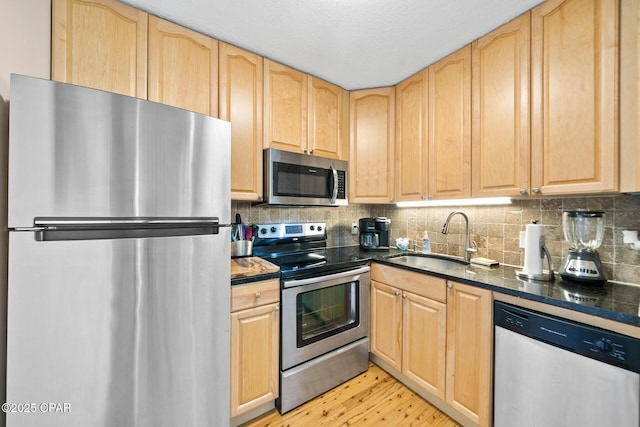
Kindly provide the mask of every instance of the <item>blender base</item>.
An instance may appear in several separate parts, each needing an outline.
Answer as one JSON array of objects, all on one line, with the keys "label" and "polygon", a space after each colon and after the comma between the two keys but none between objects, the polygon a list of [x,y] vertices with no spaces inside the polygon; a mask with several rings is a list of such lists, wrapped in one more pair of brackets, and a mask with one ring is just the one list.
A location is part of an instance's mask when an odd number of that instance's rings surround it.
[{"label": "blender base", "polygon": [[601,285],[607,282],[607,278],[597,252],[579,251],[570,250],[568,255],[559,273],[562,278],[567,281],[585,284]]}]

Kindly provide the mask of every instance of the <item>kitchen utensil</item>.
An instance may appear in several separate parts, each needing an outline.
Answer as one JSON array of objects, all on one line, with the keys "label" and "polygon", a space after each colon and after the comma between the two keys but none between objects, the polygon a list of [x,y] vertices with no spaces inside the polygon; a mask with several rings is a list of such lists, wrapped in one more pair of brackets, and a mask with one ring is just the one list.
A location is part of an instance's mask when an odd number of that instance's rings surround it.
[{"label": "kitchen utensil", "polygon": [[239,213],[236,213],[235,218],[235,227],[233,228],[232,237],[233,235],[232,241],[239,241],[244,240],[244,231],[241,216]]}]

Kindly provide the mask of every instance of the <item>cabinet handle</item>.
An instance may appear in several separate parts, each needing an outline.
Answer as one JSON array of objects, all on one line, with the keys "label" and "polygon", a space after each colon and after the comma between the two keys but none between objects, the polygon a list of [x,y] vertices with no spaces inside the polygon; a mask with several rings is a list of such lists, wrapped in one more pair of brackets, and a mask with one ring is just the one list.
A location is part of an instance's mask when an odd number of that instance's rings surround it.
[{"label": "cabinet handle", "polygon": [[303,151],[305,153],[309,152],[308,151],[307,148],[304,148]]},{"label": "cabinet handle", "polygon": [[255,295],[255,297],[256,299],[261,297],[261,293],[260,292],[256,292]]},{"label": "cabinet handle", "polygon": [[394,203],[394,199],[392,198],[390,198],[390,203]]},{"label": "cabinet handle", "polygon": [[314,150],[312,149],[308,152],[311,154],[313,154]]},{"label": "cabinet handle", "polygon": [[454,286],[450,283],[447,283],[447,287],[448,289],[452,289],[453,287]]},{"label": "cabinet handle", "polygon": [[274,311],[278,312],[279,310],[279,306],[275,306],[274,309]]},{"label": "cabinet handle", "polygon": [[402,296],[403,299],[406,299],[407,297],[406,293],[405,295],[404,293]]},{"label": "cabinet handle", "polygon": [[396,296],[397,296],[401,293],[399,291],[395,291],[394,294]]},{"label": "cabinet handle", "polygon": [[540,189],[537,187],[535,187],[532,189],[533,193],[540,193]]},{"label": "cabinet handle", "polygon": [[519,191],[520,194],[522,195],[526,195],[527,193],[526,189],[522,188]]},{"label": "cabinet handle", "polygon": [[258,196],[258,200],[263,200],[263,198],[262,194],[259,194]]}]

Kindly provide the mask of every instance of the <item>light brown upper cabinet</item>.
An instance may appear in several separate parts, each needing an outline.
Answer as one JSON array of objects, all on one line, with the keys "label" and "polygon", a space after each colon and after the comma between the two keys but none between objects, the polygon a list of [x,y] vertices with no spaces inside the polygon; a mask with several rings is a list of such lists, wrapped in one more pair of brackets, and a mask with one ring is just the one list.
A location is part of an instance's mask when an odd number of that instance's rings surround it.
[{"label": "light brown upper cabinet", "polygon": [[530,13],[528,12],[475,41],[472,45],[472,196],[477,197],[516,196],[530,194],[530,111],[529,107],[530,79]]},{"label": "light brown upper cabinet", "polygon": [[410,201],[425,200],[428,195],[428,139],[427,128],[428,116],[427,112],[428,104],[428,70],[426,69],[396,85],[396,125],[395,148],[395,201]]},{"label": "light brown upper cabinet", "polygon": [[147,13],[141,11],[114,0],[52,0],[52,80],[74,84],[146,99],[147,95]]},{"label": "light brown upper cabinet", "polygon": [[383,204],[394,203],[394,171],[393,166],[394,156],[395,98],[395,87],[390,87],[383,88],[359,90],[350,92],[350,144],[349,167],[349,200],[353,203],[378,203]]},{"label": "light brown upper cabinet", "polygon": [[618,0],[550,0],[532,10],[532,191],[546,195],[608,192],[617,191],[619,182],[618,104]]},{"label": "light brown upper cabinet", "polygon": [[308,75],[304,73],[265,58],[264,63],[264,147],[303,153],[308,152],[307,145],[308,83]]},{"label": "light brown upper cabinet", "polygon": [[625,89],[620,91],[620,154],[620,192],[640,192],[640,139],[640,91],[640,43],[640,3],[636,0],[621,0],[620,23],[620,87]]},{"label": "light brown upper cabinet", "polygon": [[346,159],[345,148],[344,140],[348,141],[347,124],[345,113],[348,113],[348,96],[345,90],[335,85],[315,77],[308,76],[308,95],[309,99],[308,118],[308,133],[307,150],[309,154],[338,159]]},{"label": "light brown upper cabinet", "polygon": [[218,41],[212,38],[154,16],[149,16],[148,86],[149,88],[148,99],[157,102],[216,117],[218,116]]},{"label": "light brown upper cabinet", "polygon": [[220,118],[232,122],[231,133],[232,137],[231,152],[231,196],[233,200],[261,201],[263,188],[263,130],[262,126],[263,96],[263,57],[225,43],[220,42],[219,49],[219,110]]},{"label": "light brown upper cabinet", "polygon": [[437,62],[429,67],[429,171],[429,198],[462,198],[471,196],[471,46],[468,45]]}]

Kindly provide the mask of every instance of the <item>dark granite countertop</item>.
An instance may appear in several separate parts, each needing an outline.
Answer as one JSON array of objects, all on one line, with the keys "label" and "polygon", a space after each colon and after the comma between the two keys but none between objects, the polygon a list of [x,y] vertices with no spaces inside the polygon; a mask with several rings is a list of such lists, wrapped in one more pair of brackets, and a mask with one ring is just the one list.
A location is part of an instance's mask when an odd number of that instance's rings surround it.
[{"label": "dark granite countertop", "polygon": [[[390,258],[412,252],[401,252],[395,249],[387,251],[363,251],[356,245],[331,249],[351,256],[354,260],[365,259],[399,268],[415,271],[484,288],[500,293],[568,309],[635,326],[640,326],[640,286],[609,282],[602,286],[580,285],[564,281],[556,274],[556,282],[542,282],[522,280],[515,275],[518,268],[502,265],[491,269],[471,264],[462,268],[442,272],[413,267],[392,262]],[[232,285],[280,277],[280,272],[233,279]]]},{"label": "dark granite countertop", "polygon": [[383,264],[429,274],[451,280],[480,287],[501,293],[556,306],[640,327],[640,286],[609,282],[602,286],[581,285],[563,281],[557,274],[555,282],[543,282],[523,280],[517,277],[515,272],[520,269],[502,265],[491,269],[471,264],[462,268],[439,272],[398,264],[391,261],[394,256],[410,253],[391,249],[387,252],[372,252],[362,251],[361,256]]}]

